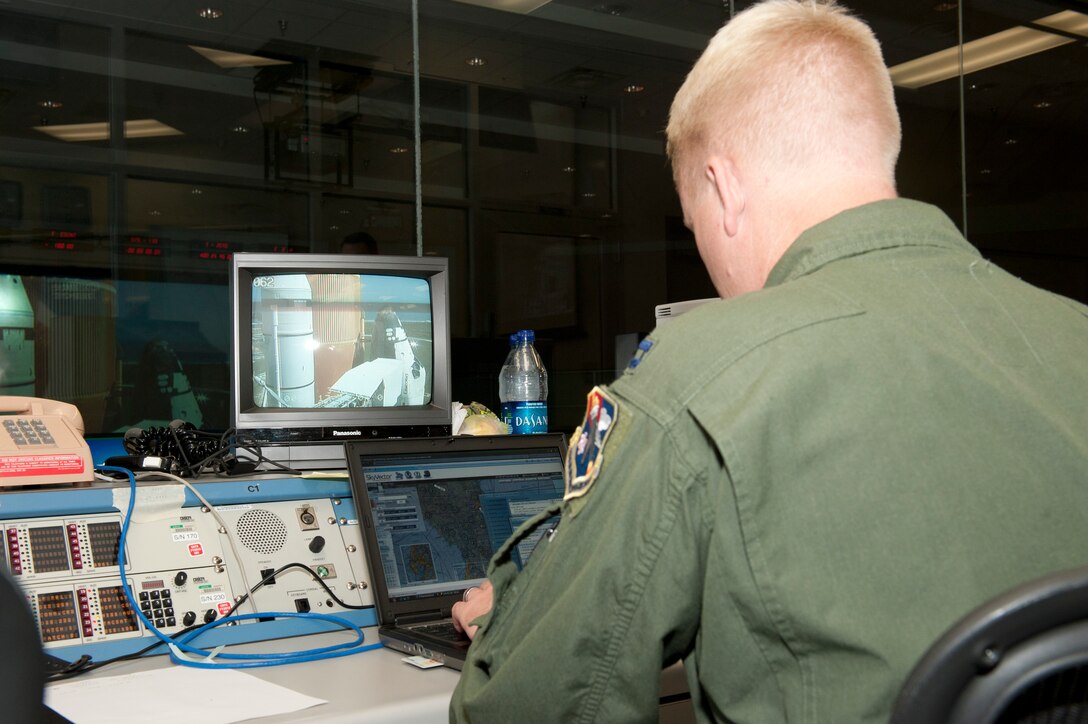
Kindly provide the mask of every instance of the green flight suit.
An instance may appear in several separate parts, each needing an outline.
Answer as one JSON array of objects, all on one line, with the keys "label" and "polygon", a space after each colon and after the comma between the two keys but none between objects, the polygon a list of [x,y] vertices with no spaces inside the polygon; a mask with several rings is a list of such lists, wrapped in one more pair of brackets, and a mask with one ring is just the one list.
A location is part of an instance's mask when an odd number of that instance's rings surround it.
[{"label": "green flight suit", "polygon": [[913,201],[891,199],[847,211],[803,233],[774,268],[763,291],[705,304],[654,331],[649,350],[605,391],[615,406],[595,478],[582,496],[563,502],[561,522],[519,573],[502,551],[491,563],[496,602],[475,639],[451,705],[451,720],[478,722],[654,722],[657,718],[661,666],[683,658],[699,721],[841,723],[885,722],[902,680],[926,647],[956,618],[1004,589],[1047,572],[1088,562],[1088,308],[1024,283],[985,261],[938,209]]}]

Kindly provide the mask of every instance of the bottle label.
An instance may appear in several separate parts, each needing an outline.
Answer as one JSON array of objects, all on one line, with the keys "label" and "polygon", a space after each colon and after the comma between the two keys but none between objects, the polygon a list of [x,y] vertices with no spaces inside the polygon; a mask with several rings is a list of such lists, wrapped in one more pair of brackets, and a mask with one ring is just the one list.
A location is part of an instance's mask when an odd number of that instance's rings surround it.
[{"label": "bottle label", "polygon": [[548,432],[548,422],[546,401],[512,401],[502,403],[502,419],[506,423],[511,434],[540,434]]}]

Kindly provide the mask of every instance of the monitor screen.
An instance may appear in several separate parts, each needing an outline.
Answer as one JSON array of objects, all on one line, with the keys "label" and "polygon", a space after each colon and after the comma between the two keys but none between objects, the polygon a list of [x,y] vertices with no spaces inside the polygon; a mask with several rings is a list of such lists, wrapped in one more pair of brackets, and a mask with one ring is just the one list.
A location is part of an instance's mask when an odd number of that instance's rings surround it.
[{"label": "monitor screen", "polygon": [[342,442],[355,438],[448,435],[451,415],[447,259],[432,257],[397,257],[369,255],[236,254],[232,266],[231,293],[234,310],[233,421],[239,440],[261,446],[261,453],[301,469],[343,466]]},{"label": "monitor screen", "polygon": [[[555,444],[531,449],[451,451],[439,448],[414,454],[360,455],[360,468],[369,496],[375,536],[382,555],[387,591],[394,598],[440,594],[478,584],[486,577],[489,560],[520,525],[563,498],[563,453]],[[512,555],[520,568],[547,529],[543,525],[519,544]]]},{"label": "monitor screen", "polygon": [[358,407],[390,407],[426,405],[432,400],[434,332],[432,294],[429,280],[393,274],[271,272],[252,278],[252,328],[253,396],[245,405],[265,408]]}]

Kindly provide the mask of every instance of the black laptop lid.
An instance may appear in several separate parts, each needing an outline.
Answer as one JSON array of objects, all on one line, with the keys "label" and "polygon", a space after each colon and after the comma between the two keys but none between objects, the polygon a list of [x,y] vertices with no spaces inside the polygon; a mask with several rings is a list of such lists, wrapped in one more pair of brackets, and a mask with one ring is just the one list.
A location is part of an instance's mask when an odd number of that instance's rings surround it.
[{"label": "black laptop lid", "polygon": [[[465,589],[484,580],[491,556],[519,525],[562,498],[565,439],[560,433],[543,435],[469,436],[446,438],[412,438],[350,442],[345,444],[353,494],[363,531],[375,602],[381,624],[446,617]],[[526,560],[537,540],[525,541],[517,553]]]}]

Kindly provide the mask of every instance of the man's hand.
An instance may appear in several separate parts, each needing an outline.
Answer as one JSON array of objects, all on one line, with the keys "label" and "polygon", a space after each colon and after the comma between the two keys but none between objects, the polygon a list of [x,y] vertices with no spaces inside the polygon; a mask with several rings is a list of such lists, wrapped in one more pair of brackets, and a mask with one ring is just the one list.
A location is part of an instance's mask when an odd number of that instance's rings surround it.
[{"label": "man's hand", "polygon": [[478,587],[473,587],[466,590],[463,596],[463,601],[455,603],[452,608],[453,623],[458,630],[464,631],[470,639],[474,637],[478,627],[469,623],[490,611],[493,600],[492,587],[490,581],[485,581]]}]

